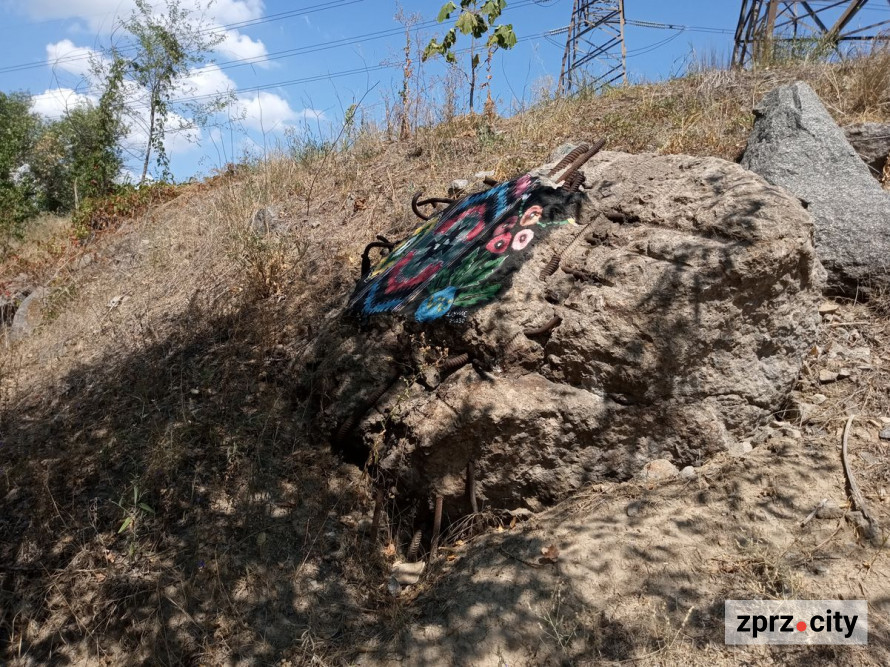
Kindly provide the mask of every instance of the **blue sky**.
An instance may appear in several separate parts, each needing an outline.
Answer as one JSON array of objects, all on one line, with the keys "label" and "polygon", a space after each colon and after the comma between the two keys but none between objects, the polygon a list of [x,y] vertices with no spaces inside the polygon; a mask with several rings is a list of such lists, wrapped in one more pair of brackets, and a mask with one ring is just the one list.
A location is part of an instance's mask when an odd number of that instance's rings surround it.
[{"label": "blue sky", "polygon": [[[170,134],[167,144],[176,178],[205,174],[246,152],[256,155],[272,147],[286,145],[287,137],[336,131],[348,106],[364,97],[360,110],[365,118],[380,121],[399,90],[404,38],[394,17],[400,6],[405,14],[418,16],[422,25],[417,31],[423,43],[445,30],[432,22],[442,2],[426,0],[297,0],[217,0],[201,14],[203,23],[226,37],[204,66],[195,70],[181,89],[185,99],[228,89],[236,98],[229,112],[216,117],[210,127],[180,129]],[[28,90],[34,97],[34,109],[50,117],[85,99],[95,99],[101,82],[89,80],[87,56],[114,41],[127,44],[117,25],[132,9],[132,0],[0,0],[0,91]],[[674,28],[627,26],[628,69],[631,80],[656,80],[682,73],[693,52],[728,60],[741,0],[693,0],[684,2],[625,0],[628,20],[672,24]],[[546,33],[568,25],[573,0],[510,0],[500,22],[511,23],[520,41],[513,50],[494,57],[492,89],[501,114],[530,101],[543,84],[554,84],[559,74],[566,35]],[[431,94],[442,94],[446,69],[439,61],[422,65]],[[131,171],[137,171],[136,156],[144,136],[144,117],[131,119]],[[886,6],[878,5],[862,21],[889,18]],[[201,0],[181,0],[184,6],[198,8]],[[131,89],[131,99],[139,99],[140,91]]]}]

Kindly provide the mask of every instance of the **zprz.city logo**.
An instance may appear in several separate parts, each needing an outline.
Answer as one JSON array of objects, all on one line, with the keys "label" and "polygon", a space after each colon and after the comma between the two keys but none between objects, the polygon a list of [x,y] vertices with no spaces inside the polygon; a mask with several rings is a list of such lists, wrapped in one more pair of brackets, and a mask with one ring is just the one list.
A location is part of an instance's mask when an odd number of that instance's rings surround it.
[{"label": "zprz.city logo", "polygon": [[868,644],[868,629],[867,600],[725,600],[725,643],[729,645],[799,644],[864,645]]}]

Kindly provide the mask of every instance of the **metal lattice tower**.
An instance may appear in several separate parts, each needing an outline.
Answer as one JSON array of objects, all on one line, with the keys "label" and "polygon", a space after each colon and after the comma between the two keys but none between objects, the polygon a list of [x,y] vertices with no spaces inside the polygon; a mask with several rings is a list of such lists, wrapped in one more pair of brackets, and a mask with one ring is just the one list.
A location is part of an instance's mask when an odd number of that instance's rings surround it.
[{"label": "metal lattice tower", "polygon": [[568,33],[557,91],[561,94],[570,92],[581,84],[599,89],[620,79],[626,83],[626,50],[624,40],[624,0],[574,0],[571,20],[568,27],[554,32],[553,34]]},{"label": "metal lattice tower", "polygon": [[737,67],[743,67],[759,60],[769,60],[776,45],[798,43],[808,40],[822,43],[838,51],[839,44],[860,41],[887,39],[887,34],[880,31],[890,29],[890,18],[862,27],[851,27],[852,20],[871,1],[873,5],[885,4],[879,0],[844,0],[836,1],[814,0],[742,0],[739,19],[736,30],[732,64]]}]

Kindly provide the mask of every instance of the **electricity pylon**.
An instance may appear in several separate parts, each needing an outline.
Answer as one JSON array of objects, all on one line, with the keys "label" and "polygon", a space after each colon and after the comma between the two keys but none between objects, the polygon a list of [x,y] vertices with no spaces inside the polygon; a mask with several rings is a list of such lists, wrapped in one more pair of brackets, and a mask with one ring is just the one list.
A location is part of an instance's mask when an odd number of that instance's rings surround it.
[{"label": "electricity pylon", "polygon": [[582,84],[597,89],[621,79],[626,83],[626,50],[624,40],[625,15],[624,10],[624,0],[574,0],[571,20],[568,27],[555,31],[551,34],[567,33],[566,43],[558,86],[558,94],[568,93]]},{"label": "electricity pylon", "polygon": [[757,61],[769,60],[776,44],[810,41],[838,50],[839,44],[872,40],[887,40],[887,34],[878,30],[890,28],[890,18],[861,27],[852,27],[851,22],[870,1],[876,6],[879,1],[871,0],[810,1],[794,0],[742,0],[739,18],[736,30],[732,64],[737,67],[743,67]]}]

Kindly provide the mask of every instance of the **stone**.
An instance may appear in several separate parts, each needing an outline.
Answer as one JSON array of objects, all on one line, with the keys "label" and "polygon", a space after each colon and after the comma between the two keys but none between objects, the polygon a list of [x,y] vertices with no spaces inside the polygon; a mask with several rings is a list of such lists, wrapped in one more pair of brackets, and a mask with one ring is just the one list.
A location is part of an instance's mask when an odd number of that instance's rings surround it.
[{"label": "stone", "polygon": [[645,480],[652,481],[670,479],[679,475],[679,469],[670,461],[666,459],[656,459],[646,464],[643,468],[640,474],[641,478]]},{"label": "stone", "polygon": [[732,443],[727,447],[727,451],[730,456],[737,457],[741,457],[753,451],[753,444],[748,440],[737,442]]},{"label": "stone", "polygon": [[836,302],[831,301],[823,303],[819,307],[819,313],[823,315],[832,314],[838,311],[840,307]]},{"label": "stone", "polygon": [[422,561],[417,562],[404,562],[398,563],[393,567],[392,576],[401,586],[415,585],[419,580],[426,564]]},{"label": "stone", "polygon": [[890,427],[889,427],[882,429],[879,433],[879,438],[882,440],[886,441],[890,441]]},{"label": "stone", "polygon": [[277,213],[272,207],[263,207],[254,212],[250,222],[250,226],[253,233],[260,236],[267,235],[273,232],[275,224],[277,220]]},{"label": "stone", "polygon": [[474,174],[474,178],[479,180],[483,180],[486,178],[493,178],[495,175],[495,171],[491,170],[487,170],[485,171],[479,171]]},{"label": "stone", "polygon": [[813,90],[802,81],[773,89],[755,109],[755,122],[741,164],[802,200],[815,222],[815,243],[819,256],[829,273],[829,286],[835,292],[852,293],[858,288],[863,292],[890,284],[890,274],[887,270],[890,244],[890,197],[872,177],[868,168],[847,141],[842,130],[834,122]]},{"label": "stone", "polygon": [[861,123],[844,127],[843,131],[847,140],[859,156],[867,165],[873,177],[880,180],[890,152],[890,123]]},{"label": "stone", "polygon": [[816,517],[820,519],[835,519],[842,518],[845,514],[845,510],[839,507],[835,501],[829,499],[820,507],[816,511]]},{"label": "stone", "polygon": [[809,398],[811,403],[817,406],[821,405],[827,401],[827,396],[821,393],[817,393],[810,396]]},{"label": "stone", "polygon": [[454,196],[458,196],[465,192],[470,186],[470,181],[466,179],[454,179],[450,184],[448,189],[449,195]]},{"label": "stone", "polygon": [[697,473],[695,467],[691,466],[686,466],[680,470],[680,477],[686,479],[695,477]]},{"label": "stone", "polygon": [[13,342],[21,340],[32,334],[42,321],[46,299],[49,294],[49,290],[45,288],[38,288],[33,291],[21,302],[14,315],[8,333],[9,340]]},{"label": "stone", "polygon": [[[443,496],[447,515],[459,516],[471,510],[466,491],[467,463],[475,460],[476,497],[480,507],[539,510],[590,484],[635,478],[652,460],[667,459],[676,468],[700,464],[723,452],[745,455],[760,431],[784,407],[801,371],[802,360],[815,343],[825,275],[812,247],[812,220],[796,199],[736,164],[715,158],[601,152],[584,167],[590,200],[577,218],[581,226],[556,226],[493,302],[468,313],[465,319],[421,323],[395,315],[371,318],[364,329],[341,315],[305,354],[304,361],[319,369],[310,391],[323,399],[315,414],[318,433],[335,440],[346,457],[363,462],[375,451],[380,472],[397,486],[396,498]],[[412,366],[421,332],[428,348],[447,347],[451,356],[467,353],[477,362],[442,372],[438,385],[427,385],[416,371],[400,379],[395,374]],[[563,264],[599,279],[582,281],[560,270],[542,281],[542,265],[582,233],[582,240],[563,256]],[[562,323],[545,335],[524,336],[523,330],[539,327],[558,315]]]},{"label": "stone", "polygon": [[837,373],[837,377],[839,380],[846,379],[850,378],[853,374],[852,370],[848,368],[840,368]]},{"label": "stone", "polygon": [[823,384],[833,383],[838,380],[839,374],[835,372],[824,369],[819,371],[818,378],[819,382]]}]

